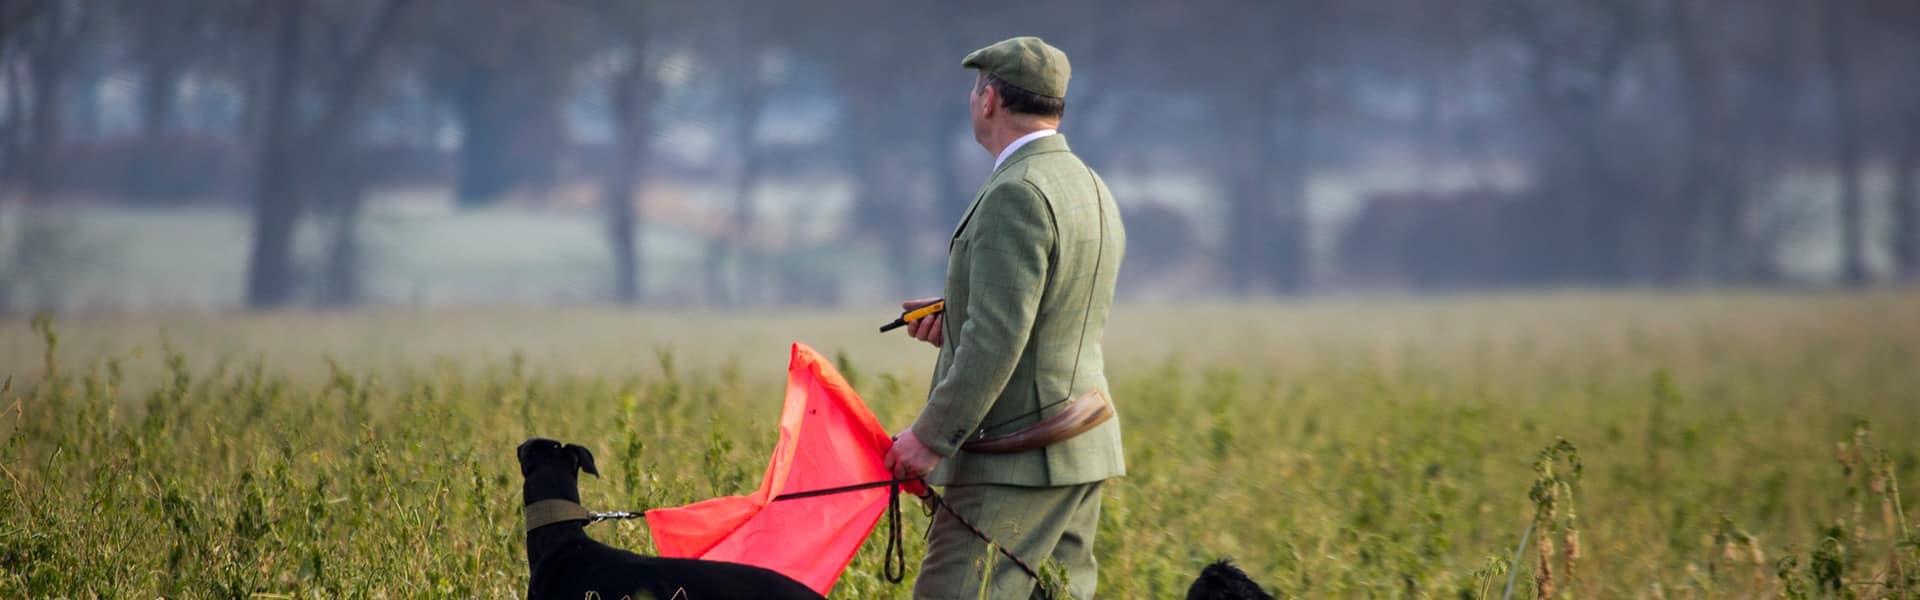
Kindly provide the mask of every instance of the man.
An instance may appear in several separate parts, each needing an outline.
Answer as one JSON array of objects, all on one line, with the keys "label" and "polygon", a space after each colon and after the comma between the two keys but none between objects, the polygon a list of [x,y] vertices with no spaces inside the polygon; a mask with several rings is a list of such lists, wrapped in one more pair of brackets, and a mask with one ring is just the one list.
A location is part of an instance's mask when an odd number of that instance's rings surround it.
[{"label": "man", "polygon": [[[1069,150],[1065,137],[1057,133],[1070,73],[1066,55],[1035,37],[1018,37],[977,50],[963,59],[963,67],[977,71],[969,103],[975,139],[997,160],[993,172],[952,236],[943,315],[914,322],[911,335],[940,348],[928,402],[911,429],[901,432],[885,461],[898,477],[926,476],[929,483],[944,486],[947,505],[999,545],[1036,569],[1050,559],[1065,568],[1074,598],[1091,598],[1098,579],[1092,549],[1098,522],[1102,481],[1125,474],[1118,419],[1045,447],[1014,453],[976,453],[960,449],[967,440],[1019,430],[1061,410],[1065,400],[1092,390],[1108,392],[1100,344],[1125,246],[1120,214],[1101,180]],[[941,510],[934,516],[927,553],[913,591],[917,598],[978,598],[983,584],[992,598],[1022,598],[1034,593],[1036,582],[1025,570],[989,547],[951,514]],[[990,579],[982,580],[987,560],[992,560]]]}]

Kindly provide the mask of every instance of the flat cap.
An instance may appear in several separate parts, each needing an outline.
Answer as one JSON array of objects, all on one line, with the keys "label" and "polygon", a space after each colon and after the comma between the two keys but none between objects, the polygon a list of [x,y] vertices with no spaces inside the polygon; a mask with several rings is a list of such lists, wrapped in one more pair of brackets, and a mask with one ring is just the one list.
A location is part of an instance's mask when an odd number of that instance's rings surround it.
[{"label": "flat cap", "polygon": [[1070,76],[1070,67],[1066,54],[1037,37],[1023,36],[1005,40],[972,52],[963,59],[962,66],[989,74],[1020,88],[1036,94],[1061,98],[1065,97]]}]

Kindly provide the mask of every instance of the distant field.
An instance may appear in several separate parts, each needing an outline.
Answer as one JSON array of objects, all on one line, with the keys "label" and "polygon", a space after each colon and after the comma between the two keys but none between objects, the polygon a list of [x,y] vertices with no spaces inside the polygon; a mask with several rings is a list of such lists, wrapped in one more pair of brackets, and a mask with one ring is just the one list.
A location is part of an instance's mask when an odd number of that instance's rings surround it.
[{"label": "distant field", "polygon": [[[1499,597],[1513,568],[1517,597],[1535,597],[1541,584],[1575,597],[1742,597],[1846,592],[1867,598],[1920,595],[1920,553],[1901,493],[1920,480],[1920,290],[1857,294],[1561,293],[1433,300],[1324,299],[1310,303],[1127,308],[1116,313],[1106,343],[1128,451],[1129,475],[1109,486],[1098,547],[1103,598],[1176,598],[1205,562],[1231,556],[1278,595],[1310,597]],[[0,321],[0,369],[14,378],[0,398],[0,597],[509,597],[525,591],[515,444],[533,434],[578,442],[594,449],[605,477],[582,482],[586,505],[602,510],[666,506],[752,488],[773,441],[788,342],[802,341],[836,357],[887,428],[905,427],[925,394],[932,349],[874,331],[890,307],[861,312],[767,314],[479,311],[56,320],[57,352],[25,321]],[[909,588],[881,581],[878,537],[843,577],[835,597],[905,598]],[[639,524],[600,524],[589,530],[605,542],[645,551],[650,543]],[[907,511],[909,558],[921,556],[923,516]],[[1540,551],[1550,551],[1551,577],[1540,577]],[[1527,553],[1509,565],[1525,533]]]},{"label": "distant field", "polygon": [[[611,264],[602,212],[592,204],[597,193],[591,185],[567,185],[484,209],[456,209],[450,189],[435,186],[382,189],[371,196],[359,230],[365,301],[374,307],[422,309],[500,305],[579,305],[609,298]],[[47,214],[31,215],[18,203],[0,197],[0,264],[4,264],[24,222],[45,222],[60,240],[18,288],[14,303],[88,314],[236,309],[242,302],[251,218],[245,207],[217,203],[143,208],[88,198],[60,198]],[[756,210],[763,227],[752,237],[777,246],[775,272],[797,274],[848,299],[866,298],[885,286],[886,263],[849,221],[853,185],[836,176],[768,182],[758,192]],[[663,182],[646,190],[647,224],[639,234],[647,294],[657,302],[678,306],[700,305],[707,296],[709,243],[730,227],[734,189],[720,182]],[[1417,190],[1435,193],[1480,185],[1515,186],[1523,175],[1514,164],[1454,165],[1435,170],[1391,162],[1314,174],[1307,189],[1316,289],[1349,285],[1339,275],[1339,237],[1370,195]],[[1185,172],[1128,173],[1125,169],[1106,175],[1124,209],[1161,206],[1191,218],[1194,238],[1176,242],[1202,264],[1216,260],[1227,215],[1212,179]],[[1837,195],[1832,182],[1809,173],[1786,178],[1770,202],[1792,208],[1797,229],[1785,235],[1775,258],[1790,281],[1831,281],[1839,260],[1825,201]],[[1188,259],[1163,257],[1183,266],[1180,273],[1123,279],[1121,294],[1129,298],[1189,298],[1226,285],[1219,274],[1185,264]],[[322,265],[333,222],[315,213],[292,236],[296,270],[310,274]],[[964,196],[938,202],[931,231],[947,232],[967,204]],[[944,247],[935,235],[917,250],[932,269],[944,264]],[[1875,243],[1867,258],[1874,272],[1890,274],[1891,258]],[[724,280],[744,287],[735,264],[721,267]],[[1869,203],[1869,223],[1891,223],[1877,204]],[[982,153],[973,174],[984,177],[992,162]],[[1875,170],[1868,189],[1883,185],[1890,177]],[[1137,249],[1152,242],[1136,235]]]},{"label": "distant field", "polygon": [[[506,208],[460,212],[448,210],[413,211],[402,206],[376,206],[359,230],[368,264],[364,275],[370,302],[383,305],[434,306],[450,303],[531,303],[604,298],[610,262],[599,214],[586,210]],[[154,210],[109,206],[85,206],[48,217],[64,238],[63,250],[51,259],[61,271],[53,300],[63,309],[94,312],[237,308],[242,298],[251,224],[246,211],[224,207]],[[655,270],[651,288],[659,291],[675,281],[699,281],[682,272],[695,266],[701,241],[669,228],[649,228],[643,236]],[[322,262],[329,224],[316,217],[297,232],[293,243],[298,269],[313,269]]]}]

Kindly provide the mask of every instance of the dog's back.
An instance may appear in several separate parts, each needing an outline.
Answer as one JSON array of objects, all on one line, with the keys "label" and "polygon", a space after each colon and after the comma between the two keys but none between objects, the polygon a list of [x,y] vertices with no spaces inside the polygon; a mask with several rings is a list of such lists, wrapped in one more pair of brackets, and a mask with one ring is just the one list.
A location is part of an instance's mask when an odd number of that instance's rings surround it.
[{"label": "dog's back", "polygon": [[534,566],[529,584],[529,599],[580,599],[592,592],[610,600],[624,597],[697,600],[704,599],[817,599],[821,596],[793,579],[763,568],[735,563],[642,556],[583,538],[557,549]]}]

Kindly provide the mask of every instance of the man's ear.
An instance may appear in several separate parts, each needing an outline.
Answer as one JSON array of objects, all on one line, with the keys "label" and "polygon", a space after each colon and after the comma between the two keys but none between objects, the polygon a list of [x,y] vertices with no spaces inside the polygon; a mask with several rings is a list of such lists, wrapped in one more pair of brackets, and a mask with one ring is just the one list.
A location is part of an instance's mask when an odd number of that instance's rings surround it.
[{"label": "man's ear", "polygon": [[567,444],[564,449],[572,454],[575,460],[577,466],[580,470],[599,478],[599,475],[592,454],[586,447],[575,444]]}]

